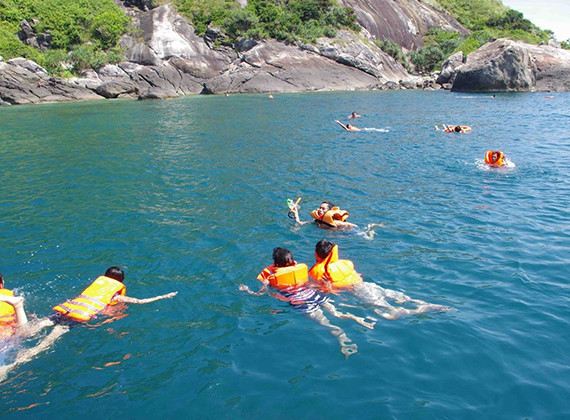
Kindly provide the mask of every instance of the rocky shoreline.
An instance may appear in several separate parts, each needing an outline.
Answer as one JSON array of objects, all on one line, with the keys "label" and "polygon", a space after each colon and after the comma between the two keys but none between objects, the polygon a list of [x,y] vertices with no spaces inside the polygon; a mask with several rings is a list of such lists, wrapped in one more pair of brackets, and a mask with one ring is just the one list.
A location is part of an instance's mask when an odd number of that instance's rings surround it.
[{"label": "rocky shoreline", "polygon": [[193,94],[259,93],[345,90],[400,89],[447,89],[455,91],[570,91],[570,51],[550,46],[535,46],[507,40],[498,40],[488,44],[466,57],[459,53],[446,60],[441,73],[423,77],[410,75],[403,66],[376,46],[365,28],[359,36],[347,31],[339,31],[335,39],[323,38],[314,45],[289,45],[272,40],[261,42],[246,39],[234,49],[214,46],[219,35],[213,28],[203,37],[197,37],[191,25],[168,4],[151,10],[142,11],[135,8],[125,8],[126,12],[140,29],[143,35],[137,39],[124,35],[120,42],[126,53],[126,61],[116,65],[107,65],[99,69],[85,71],[80,77],[69,79],[54,78],[34,62],[20,58],[4,61],[0,57],[0,105],[27,104],[119,98],[164,99]]}]

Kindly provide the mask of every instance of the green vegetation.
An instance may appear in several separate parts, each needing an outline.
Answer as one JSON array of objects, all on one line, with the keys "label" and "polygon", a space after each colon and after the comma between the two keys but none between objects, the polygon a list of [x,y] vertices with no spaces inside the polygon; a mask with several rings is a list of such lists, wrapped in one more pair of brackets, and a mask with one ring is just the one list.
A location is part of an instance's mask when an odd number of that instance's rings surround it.
[{"label": "green vegetation", "polygon": [[[19,56],[33,60],[55,74],[66,74],[68,68],[75,72],[92,67],[96,68],[110,62],[118,62],[122,57],[122,53],[115,47],[121,35],[126,32],[129,20],[121,10],[110,0],[0,0],[0,55],[7,59]],[[49,34],[51,38],[50,50],[43,52],[23,43],[17,38],[22,20],[28,21],[36,34]]]},{"label": "green vegetation", "polygon": [[553,32],[542,30],[534,25],[519,12],[508,8],[498,0],[432,0],[442,9],[446,10],[462,24],[472,31],[470,35],[464,38],[457,33],[452,33],[441,30],[431,30],[424,38],[424,47],[409,53],[409,58],[417,71],[429,72],[441,67],[442,61],[450,55],[461,50],[466,55],[474,51],[489,41],[499,38],[508,38],[532,44],[538,44],[544,41],[548,41]]},{"label": "green vegetation", "polygon": [[315,42],[317,38],[324,36],[333,37],[338,29],[344,28],[358,30],[356,23],[356,15],[352,9],[339,7],[335,0],[249,0],[247,7],[241,9],[235,0],[174,0],[175,5],[182,14],[191,19],[197,33],[203,34],[209,24],[223,29],[225,36],[224,43],[230,45],[236,40],[242,37],[258,39],[266,39],[271,38],[292,43],[298,41]]}]

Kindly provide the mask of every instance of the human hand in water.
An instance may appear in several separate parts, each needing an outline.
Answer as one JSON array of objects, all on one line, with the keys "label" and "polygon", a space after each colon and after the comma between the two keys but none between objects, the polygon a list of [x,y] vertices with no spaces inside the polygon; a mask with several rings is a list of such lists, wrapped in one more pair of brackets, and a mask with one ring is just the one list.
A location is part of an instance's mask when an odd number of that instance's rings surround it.
[{"label": "human hand in water", "polygon": [[244,292],[245,292],[249,291],[249,287],[244,284],[239,284],[238,290]]}]

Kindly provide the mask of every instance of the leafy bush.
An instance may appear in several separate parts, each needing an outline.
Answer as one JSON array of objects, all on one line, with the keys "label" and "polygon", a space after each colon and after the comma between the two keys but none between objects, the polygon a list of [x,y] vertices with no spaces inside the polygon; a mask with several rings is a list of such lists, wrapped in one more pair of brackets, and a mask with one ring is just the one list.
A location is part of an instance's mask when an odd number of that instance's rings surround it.
[{"label": "leafy bush", "polygon": [[225,32],[226,36],[225,43],[230,45],[237,39],[241,37],[249,37],[257,39],[272,38],[292,43],[301,40],[307,42],[314,42],[318,38],[324,36],[333,37],[338,29],[343,28],[358,30],[355,13],[352,9],[339,7],[334,0],[249,0],[247,7],[241,9],[234,0],[175,0],[175,4],[183,15],[191,19],[197,34],[203,35],[209,25],[220,26]]},{"label": "leafy bush", "polygon": [[414,65],[416,70],[422,72],[429,72],[433,71],[437,67],[439,67],[446,56],[440,47],[436,45],[429,45],[414,51],[411,51],[409,55],[411,61]]},{"label": "leafy bush", "polygon": [[[121,35],[126,32],[129,19],[111,0],[0,0],[0,54],[7,58],[19,56],[31,59],[46,67],[48,71],[59,72],[63,71],[62,61],[68,59],[67,52],[74,51],[71,55],[79,57],[77,63],[89,62],[94,63],[100,63],[102,57],[110,59],[118,54],[113,49]],[[48,33],[51,37],[51,49],[44,53],[20,42],[18,38],[19,25],[22,20],[28,21],[36,34]],[[85,61],[86,52],[78,52],[86,49],[83,45],[90,45],[87,49],[91,56],[90,60]]]}]

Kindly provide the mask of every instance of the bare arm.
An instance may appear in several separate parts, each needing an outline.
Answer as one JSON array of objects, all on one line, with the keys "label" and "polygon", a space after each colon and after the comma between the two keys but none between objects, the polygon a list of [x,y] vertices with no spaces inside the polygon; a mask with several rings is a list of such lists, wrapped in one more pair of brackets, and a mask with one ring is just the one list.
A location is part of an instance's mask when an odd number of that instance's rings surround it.
[{"label": "bare arm", "polygon": [[299,217],[298,210],[298,208],[296,207],[291,210],[293,213],[295,217],[295,221],[300,224],[302,225],[304,224],[311,223],[311,221],[301,221]]},{"label": "bare arm", "polygon": [[238,289],[241,291],[244,291],[251,295],[254,295],[259,296],[265,294],[269,289],[269,281],[265,280],[264,282],[263,280],[263,284],[260,289],[256,292],[252,291],[247,285],[241,284],[240,284]]},{"label": "bare arm", "polygon": [[141,299],[130,297],[122,295],[116,295],[113,299],[114,302],[121,302],[128,303],[141,304],[150,303],[158,300],[170,298],[174,297],[179,292],[172,292],[167,294],[153,297],[149,298]]},{"label": "bare arm", "polygon": [[349,222],[344,222],[339,220],[335,220],[335,224],[337,228],[354,228],[358,227],[357,225]]}]

